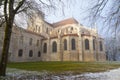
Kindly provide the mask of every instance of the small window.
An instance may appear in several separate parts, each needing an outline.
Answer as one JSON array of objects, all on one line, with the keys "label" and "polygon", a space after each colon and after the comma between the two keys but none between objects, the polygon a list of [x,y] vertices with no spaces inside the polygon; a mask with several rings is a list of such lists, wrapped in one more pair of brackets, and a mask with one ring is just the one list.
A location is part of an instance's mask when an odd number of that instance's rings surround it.
[{"label": "small window", "polygon": [[38,55],[38,57],[41,57],[41,52],[39,50]]},{"label": "small window", "polygon": [[52,52],[57,52],[57,43],[54,41],[52,44]]},{"label": "small window", "polygon": [[18,52],[18,56],[21,57],[22,57],[23,53],[23,50],[21,48]]},{"label": "small window", "polygon": [[100,46],[100,51],[103,51],[103,48],[102,41],[99,42]]},{"label": "small window", "polygon": [[95,50],[95,39],[93,39],[93,50]]},{"label": "small window", "polygon": [[71,27],[71,30],[73,30],[73,27]]},{"label": "small window", "polygon": [[29,57],[32,57],[33,55],[33,51],[31,49],[29,52]]},{"label": "small window", "polygon": [[38,39],[36,45],[39,46],[39,41]]},{"label": "small window", "polygon": [[89,50],[89,40],[87,39],[85,39],[85,49],[88,50]]},{"label": "small window", "polygon": [[43,48],[43,53],[47,53],[47,43],[44,43]]},{"label": "small window", "polygon": [[71,42],[72,51],[73,50],[77,49],[76,48],[75,39],[72,39]]},{"label": "small window", "polygon": [[33,45],[32,44],[33,39],[31,38],[30,37],[29,45]]},{"label": "small window", "polygon": [[64,43],[64,50],[67,50],[67,40],[65,38]]}]

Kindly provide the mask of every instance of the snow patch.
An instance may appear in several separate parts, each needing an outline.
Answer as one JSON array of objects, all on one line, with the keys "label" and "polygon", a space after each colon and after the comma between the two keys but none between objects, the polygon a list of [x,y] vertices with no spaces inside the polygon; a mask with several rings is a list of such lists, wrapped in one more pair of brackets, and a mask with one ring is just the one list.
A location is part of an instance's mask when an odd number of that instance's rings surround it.
[{"label": "snow patch", "polygon": [[96,73],[88,73],[77,75],[72,75],[71,73],[68,75],[49,75],[47,71],[40,72],[34,71],[29,71],[17,69],[13,69],[9,68],[7,70],[7,75],[6,77],[2,77],[3,79],[8,80],[120,80],[120,68],[118,69],[116,69],[104,72]]}]

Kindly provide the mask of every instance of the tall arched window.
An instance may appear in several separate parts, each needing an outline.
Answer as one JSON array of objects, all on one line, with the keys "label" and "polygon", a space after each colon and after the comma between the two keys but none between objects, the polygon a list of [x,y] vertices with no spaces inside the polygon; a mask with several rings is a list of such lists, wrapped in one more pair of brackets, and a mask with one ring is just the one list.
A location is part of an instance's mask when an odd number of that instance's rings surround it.
[{"label": "tall arched window", "polygon": [[47,53],[47,43],[44,43],[43,48],[43,53]]},{"label": "tall arched window", "polygon": [[18,54],[19,57],[22,57],[23,54],[23,50],[21,49],[19,49]]},{"label": "tall arched window", "polygon": [[74,50],[76,49],[75,39],[72,39],[71,42],[71,49]]},{"label": "tall arched window", "polygon": [[85,49],[88,50],[89,50],[89,40],[87,39],[85,39]]},{"label": "tall arched window", "polygon": [[93,50],[95,50],[95,39],[93,39]]},{"label": "tall arched window", "polygon": [[64,50],[67,50],[67,41],[68,40],[64,39]]},{"label": "tall arched window", "polygon": [[41,57],[41,53],[42,52],[38,51],[38,57]]},{"label": "tall arched window", "polygon": [[99,42],[100,46],[100,51],[103,51],[103,48],[102,41]]},{"label": "tall arched window", "polygon": [[57,43],[54,41],[52,44],[52,52],[57,52]]},{"label": "tall arched window", "polygon": [[39,42],[41,41],[37,40],[36,46],[39,46]]},{"label": "tall arched window", "polygon": [[33,55],[33,51],[31,49],[29,52],[29,57],[32,57]]}]

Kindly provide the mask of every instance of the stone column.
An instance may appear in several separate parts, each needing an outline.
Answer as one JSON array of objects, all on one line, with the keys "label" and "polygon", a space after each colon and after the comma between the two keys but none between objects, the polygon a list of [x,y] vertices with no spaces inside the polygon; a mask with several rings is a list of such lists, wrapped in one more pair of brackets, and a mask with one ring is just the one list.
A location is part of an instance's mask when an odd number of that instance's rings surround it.
[{"label": "stone column", "polygon": [[63,61],[63,58],[62,51],[63,53],[62,48],[62,40],[60,35],[58,35],[58,42],[57,40],[58,49],[57,47],[58,52],[57,52],[59,59],[57,60],[62,61]]},{"label": "stone column", "polygon": [[93,61],[95,60],[94,56],[93,45],[93,36],[90,36],[89,41],[89,43],[90,47],[89,45],[90,49],[91,59],[91,61]]},{"label": "stone column", "polygon": [[78,54],[79,58],[78,56],[78,61],[82,61],[83,59],[83,55],[82,54],[83,50],[82,52],[83,47],[82,44],[82,39],[80,34],[79,33],[78,42]]},{"label": "stone column", "polygon": [[96,38],[96,48],[95,46],[96,50],[96,60],[99,61],[99,40],[97,36]]},{"label": "stone column", "polygon": [[47,43],[48,41],[47,45],[48,43],[47,50],[48,61],[51,61],[51,51],[52,45],[50,43],[51,41],[49,37]]}]

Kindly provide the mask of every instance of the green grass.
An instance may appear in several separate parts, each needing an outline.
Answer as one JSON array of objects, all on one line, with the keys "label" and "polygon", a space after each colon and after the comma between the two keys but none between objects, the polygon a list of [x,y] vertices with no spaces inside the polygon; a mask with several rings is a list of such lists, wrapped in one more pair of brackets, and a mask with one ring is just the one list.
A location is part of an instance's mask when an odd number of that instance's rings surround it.
[{"label": "green grass", "polygon": [[18,62],[20,63],[16,62],[18,63],[8,63],[8,67],[10,68],[14,68],[26,70],[33,71],[43,71],[45,70],[53,74],[56,73],[54,74],[59,74],[64,73],[68,71],[70,71],[75,74],[79,73],[92,72],[97,72],[106,71],[111,69],[120,68],[120,63],[118,62]]}]

